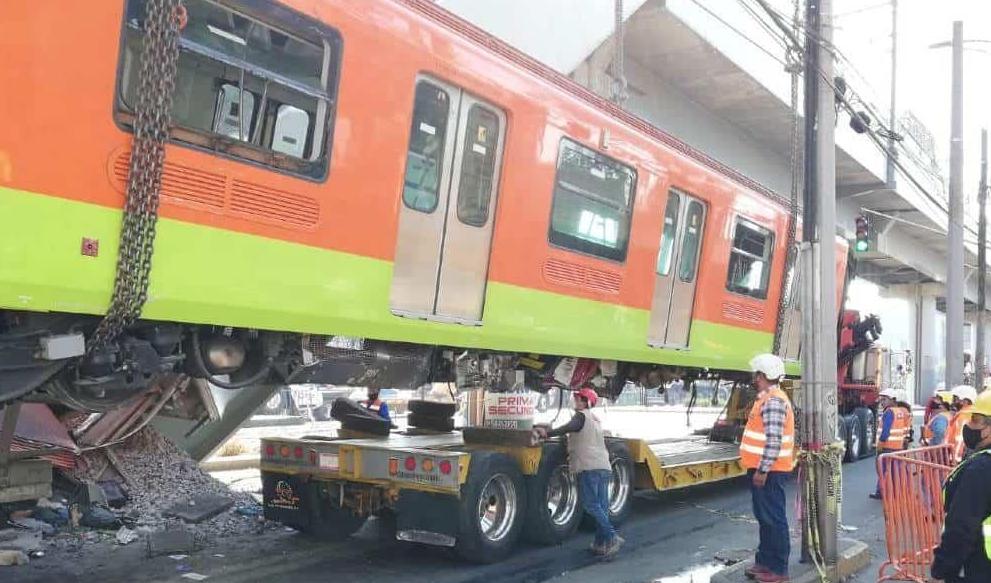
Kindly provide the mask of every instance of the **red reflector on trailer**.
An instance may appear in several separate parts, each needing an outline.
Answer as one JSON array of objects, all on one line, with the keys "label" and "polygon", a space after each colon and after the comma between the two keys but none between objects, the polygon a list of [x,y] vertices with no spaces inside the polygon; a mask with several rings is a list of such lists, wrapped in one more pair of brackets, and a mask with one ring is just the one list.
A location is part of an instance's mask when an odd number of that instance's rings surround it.
[{"label": "red reflector on trailer", "polygon": [[417,465],[415,457],[410,456],[405,459],[404,465],[406,470],[411,472],[416,470]]},{"label": "red reflector on trailer", "polygon": [[267,457],[274,457],[275,455],[276,449],[275,451],[275,446],[269,443],[266,447],[265,452]]},{"label": "red reflector on trailer", "polygon": [[299,459],[303,458],[303,454],[304,452],[302,447],[297,446],[294,450],[294,457],[298,459]]},{"label": "red reflector on trailer", "polygon": [[442,460],[439,464],[439,468],[441,473],[447,475],[451,474],[452,468],[452,463],[448,460]]}]

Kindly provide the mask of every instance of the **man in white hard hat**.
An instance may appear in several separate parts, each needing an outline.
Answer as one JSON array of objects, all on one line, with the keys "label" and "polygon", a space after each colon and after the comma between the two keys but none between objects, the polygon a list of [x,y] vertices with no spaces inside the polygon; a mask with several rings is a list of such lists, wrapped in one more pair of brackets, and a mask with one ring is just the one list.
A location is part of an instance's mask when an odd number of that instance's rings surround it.
[{"label": "man in white hard hat", "polygon": [[971,385],[957,385],[951,390],[954,402],[957,409],[949,424],[946,435],[945,443],[954,447],[954,459],[957,464],[964,459],[967,449],[963,437],[963,427],[970,421],[972,407],[977,398],[977,391]]},{"label": "man in white hard hat", "polygon": [[756,553],[754,565],[746,570],[747,576],[763,583],[776,583],[788,581],[787,575],[790,544],[784,484],[795,463],[795,433],[793,408],[787,395],[779,386],[779,382],[785,375],[784,362],[774,354],[760,354],[750,361],[754,385],[759,392],[748,417],[740,448],[741,463],[748,471],[751,482],[753,512],[759,524],[759,545]]},{"label": "man in white hard hat", "polygon": [[[904,392],[890,388],[884,388],[879,395],[879,403],[883,410],[881,428],[877,445],[879,454],[894,452],[904,450],[911,427],[912,417],[910,408],[904,403],[907,397]],[[878,499],[882,498],[881,485],[882,476],[879,475],[877,485],[874,493],[870,494],[871,498]]]}]

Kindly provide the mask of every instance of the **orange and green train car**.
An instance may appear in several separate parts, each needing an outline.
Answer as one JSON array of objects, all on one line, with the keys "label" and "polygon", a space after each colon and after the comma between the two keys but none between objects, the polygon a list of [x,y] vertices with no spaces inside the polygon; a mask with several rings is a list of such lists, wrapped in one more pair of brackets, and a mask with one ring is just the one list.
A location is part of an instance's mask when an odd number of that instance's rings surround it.
[{"label": "orange and green train car", "polygon": [[[92,334],[113,297],[129,172],[136,104],[154,87],[140,82],[142,60],[169,56],[147,50],[146,10],[161,0],[43,3],[15,0],[4,5],[0,31],[0,225],[0,402],[31,394],[96,409],[140,392],[163,374],[181,372],[238,386],[259,380],[334,377],[337,369],[368,362],[404,362],[416,381],[470,379],[496,390],[521,370],[542,379],[540,367],[562,356],[590,359],[606,392],[631,380],[743,372],[753,354],[771,350],[779,318],[795,316],[788,302],[779,310],[786,264],[788,205],[774,194],[426,1],[184,0],[176,16],[178,61],[162,175],[150,283],[138,320],[107,342],[93,344]],[[362,378],[366,384],[399,384],[394,373]],[[789,357],[797,355],[797,340],[780,343]],[[783,334],[795,335],[795,322],[784,322]]]}]

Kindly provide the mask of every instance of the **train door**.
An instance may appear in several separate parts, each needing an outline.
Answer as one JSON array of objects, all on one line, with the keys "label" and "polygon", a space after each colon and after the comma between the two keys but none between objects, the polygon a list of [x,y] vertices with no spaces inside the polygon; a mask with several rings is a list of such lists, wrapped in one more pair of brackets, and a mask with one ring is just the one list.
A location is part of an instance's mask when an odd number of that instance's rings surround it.
[{"label": "train door", "polygon": [[693,312],[698,272],[699,259],[702,243],[707,210],[704,202],[672,188],[669,192],[662,229],[661,245],[655,271],[655,284],[648,331],[648,343],[652,346],[682,348],[687,347]]},{"label": "train door", "polygon": [[778,355],[785,359],[796,360],[800,357],[801,333],[801,310],[800,299],[801,295],[802,261],[797,256],[792,265],[789,276],[789,281],[784,292],[785,298],[782,314],[783,321],[780,328],[781,332]]},{"label": "train door", "polygon": [[392,311],[400,315],[476,324],[481,322],[487,277],[499,171],[505,127],[505,116],[500,110],[453,86],[431,79],[420,79],[417,84],[402,196],[390,302]]}]

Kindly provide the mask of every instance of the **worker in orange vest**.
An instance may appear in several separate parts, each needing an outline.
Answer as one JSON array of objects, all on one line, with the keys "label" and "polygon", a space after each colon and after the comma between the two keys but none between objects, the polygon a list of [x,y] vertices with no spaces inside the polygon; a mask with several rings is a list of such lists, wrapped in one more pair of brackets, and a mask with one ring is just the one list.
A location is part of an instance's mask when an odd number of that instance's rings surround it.
[{"label": "worker in orange vest", "polygon": [[[878,455],[904,450],[908,439],[912,421],[912,415],[905,391],[886,388],[879,393],[880,404],[883,410],[881,428],[877,443]],[[881,475],[879,475],[875,492],[869,495],[874,499],[881,499]]]},{"label": "worker in orange vest", "polygon": [[787,395],[778,385],[785,374],[784,362],[774,354],[761,354],[751,360],[750,365],[753,372],[753,383],[759,392],[750,412],[740,445],[741,464],[747,469],[751,482],[753,511],[759,525],[759,544],[753,565],[744,572],[761,583],[776,583],[788,581],[787,575],[790,544],[784,483],[795,465],[795,433],[793,408]]},{"label": "worker in orange vest", "polygon": [[950,409],[952,402],[952,393],[949,391],[936,391],[933,399],[934,403],[933,412],[922,429],[922,445],[933,446],[944,444],[949,424],[953,414]]},{"label": "worker in orange vest", "polygon": [[973,386],[965,385],[959,385],[952,388],[952,393],[956,410],[948,426],[945,443],[953,446],[953,454],[954,462],[958,463],[963,460],[967,449],[963,437],[963,427],[970,421],[972,407],[977,398],[977,393]]}]

